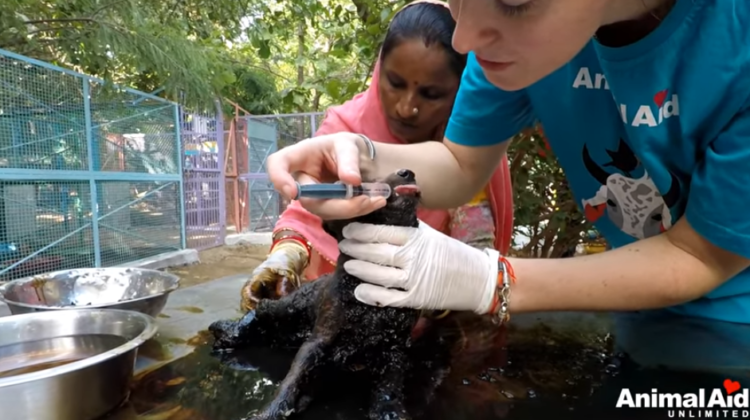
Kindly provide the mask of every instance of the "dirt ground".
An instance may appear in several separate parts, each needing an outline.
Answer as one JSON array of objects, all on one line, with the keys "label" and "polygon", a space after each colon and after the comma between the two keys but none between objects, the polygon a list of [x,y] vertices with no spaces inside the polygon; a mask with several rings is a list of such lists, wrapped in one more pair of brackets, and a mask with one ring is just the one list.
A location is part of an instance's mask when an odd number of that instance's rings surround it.
[{"label": "dirt ground", "polygon": [[187,266],[169,268],[166,270],[181,277],[181,288],[192,286],[228,276],[239,274],[250,274],[266,257],[268,250],[268,245],[257,246],[253,245],[240,245],[236,246],[221,246],[199,252],[200,263]]}]

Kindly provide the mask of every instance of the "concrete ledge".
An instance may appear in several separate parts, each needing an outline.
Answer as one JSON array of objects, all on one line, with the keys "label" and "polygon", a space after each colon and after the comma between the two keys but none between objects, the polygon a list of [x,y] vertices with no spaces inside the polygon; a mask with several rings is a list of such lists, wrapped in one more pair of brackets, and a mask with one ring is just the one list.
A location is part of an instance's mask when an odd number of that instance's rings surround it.
[{"label": "concrete ledge", "polygon": [[227,235],[225,239],[225,245],[230,246],[234,246],[243,244],[256,245],[266,245],[270,246],[272,243],[272,233],[270,232],[263,233],[253,232],[246,233],[242,233]]},{"label": "concrete ledge", "polygon": [[194,249],[186,249],[177,251],[160,254],[155,256],[119,265],[117,267],[134,267],[152,269],[162,269],[170,267],[195,264],[200,262],[198,251]]}]

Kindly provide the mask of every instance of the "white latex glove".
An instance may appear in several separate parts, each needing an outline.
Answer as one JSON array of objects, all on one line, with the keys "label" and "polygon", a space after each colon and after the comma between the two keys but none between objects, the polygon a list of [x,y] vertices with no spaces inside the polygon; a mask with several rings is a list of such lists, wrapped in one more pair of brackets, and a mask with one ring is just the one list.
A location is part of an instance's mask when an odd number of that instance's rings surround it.
[{"label": "white latex glove", "polygon": [[361,284],[355,290],[355,296],[361,302],[375,306],[407,307],[417,309],[467,311],[485,314],[490,310],[497,284],[499,251],[487,249],[483,252],[439,232],[421,221],[418,228],[413,228],[352,223],[343,229],[344,239],[339,245],[341,252],[355,258],[344,264],[344,269],[350,274],[372,284]]}]

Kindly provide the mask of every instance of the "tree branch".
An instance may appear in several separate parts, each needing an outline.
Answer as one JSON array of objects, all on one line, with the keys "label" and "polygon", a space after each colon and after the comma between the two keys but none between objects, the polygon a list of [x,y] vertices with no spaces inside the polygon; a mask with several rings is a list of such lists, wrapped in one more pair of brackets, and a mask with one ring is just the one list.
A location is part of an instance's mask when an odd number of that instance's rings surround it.
[{"label": "tree branch", "polygon": [[56,23],[64,23],[62,22],[71,23],[79,22],[82,23],[100,23],[94,19],[90,18],[58,18],[56,19],[49,19],[31,20],[23,21],[24,24],[29,25],[43,24]]}]

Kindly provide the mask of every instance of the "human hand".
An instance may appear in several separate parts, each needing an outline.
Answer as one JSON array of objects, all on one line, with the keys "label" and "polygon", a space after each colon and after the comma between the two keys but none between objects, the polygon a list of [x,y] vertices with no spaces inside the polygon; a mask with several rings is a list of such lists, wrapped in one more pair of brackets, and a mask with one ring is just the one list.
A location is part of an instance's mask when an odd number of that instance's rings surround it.
[{"label": "human hand", "polygon": [[[297,182],[304,184],[341,181],[348,184],[359,185],[362,181],[360,170],[360,155],[364,156],[364,151],[367,147],[360,135],[343,132],[310,138],[284,148],[270,155],[266,162],[269,178],[276,190],[289,199],[296,197],[297,191],[293,174],[297,174]],[[361,196],[346,200],[333,199],[327,200],[319,200],[304,198],[299,199],[301,205],[324,220],[339,219],[349,219],[370,213],[384,206],[387,201],[381,197]]]},{"label": "human hand", "polygon": [[308,262],[308,251],[303,245],[295,241],[287,240],[282,240],[276,246],[266,260],[262,263],[252,272],[251,277],[245,284],[241,290],[241,307],[243,311],[253,310],[261,299],[277,299],[286,295],[299,288],[303,271]]},{"label": "human hand", "polygon": [[361,302],[376,306],[408,307],[418,309],[473,311],[481,315],[489,312],[493,301],[497,282],[499,252],[494,250],[481,251],[443,234],[421,222],[417,228],[351,223],[343,229],[344,240],[339,244],[340,252],[355,258],[344,263],[344,270],[368,283],[359,285],[355,290],[355,297]]}]

